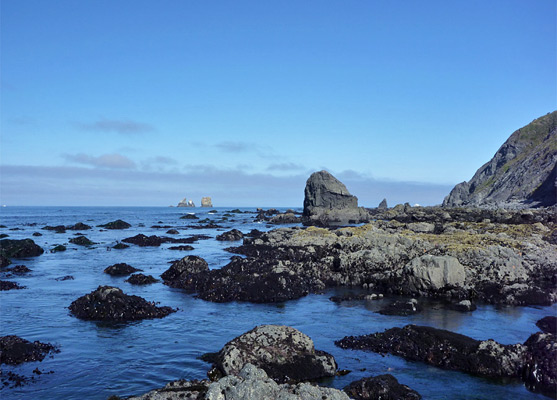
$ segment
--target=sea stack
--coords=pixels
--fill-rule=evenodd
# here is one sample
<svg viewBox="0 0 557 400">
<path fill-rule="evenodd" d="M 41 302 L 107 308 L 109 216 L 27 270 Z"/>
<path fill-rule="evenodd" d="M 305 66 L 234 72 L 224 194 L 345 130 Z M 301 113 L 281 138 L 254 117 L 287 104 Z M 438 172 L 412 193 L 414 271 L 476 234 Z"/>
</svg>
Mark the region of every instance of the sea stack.
<svg viewBox="0 0 557 400">
<path fill-rule="evenodd" d="M 213 207 L 211 197 L 202 197 L 201 202 L 201 207 Z"/>
<path fill-rule="evenodd" d="M 193 200 L 188 200 L 185 198 L 184 198 L 178 203 L 177 207 L 195 207 Z"/>
<path fill-rule="evenodd" d="M 306 182 L 303 214 L 302 221 L 304 225 L 327 226 L 335 226 L 366 222 L 369 220 L 369 213 L 363 208 L 358 206 L 358 201 L 357 197 L 350 194 L 345 185 L 327 171 L 320 171 L 312 174 Z"/>
</svg>

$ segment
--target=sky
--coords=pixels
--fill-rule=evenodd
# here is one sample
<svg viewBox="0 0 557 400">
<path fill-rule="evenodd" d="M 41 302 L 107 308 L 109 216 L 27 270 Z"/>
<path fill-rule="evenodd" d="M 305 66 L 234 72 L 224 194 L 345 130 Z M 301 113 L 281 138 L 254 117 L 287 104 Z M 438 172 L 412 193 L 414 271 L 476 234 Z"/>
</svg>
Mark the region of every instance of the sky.
<svg viewBox="0 0 557 400">
<path fill-rule="evenodd" d="M 92 205 L 169 206 L 186 197 L 198 204 L 202 196 L 212 196 L 214 206 L 302 206 L 305 183 L 312 172 L 325 169 L 342 181 L 363 206 L 374 207 L 385 197 L 391 207 L 398 203 L 438 205 L 455 184 L 470 179 L 515 130 L 557 108 L 557 6 L 554 0 L 289 1 L 83 0 L 2 0 L 0 12 L 0 203 L 8 205 Z"/>
</svg>

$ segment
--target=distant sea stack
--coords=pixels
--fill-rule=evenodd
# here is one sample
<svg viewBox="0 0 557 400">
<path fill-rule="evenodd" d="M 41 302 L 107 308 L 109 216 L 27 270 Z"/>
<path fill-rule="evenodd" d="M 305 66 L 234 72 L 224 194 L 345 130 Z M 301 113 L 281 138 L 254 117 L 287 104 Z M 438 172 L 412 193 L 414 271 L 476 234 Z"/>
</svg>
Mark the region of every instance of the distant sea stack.
<svg viewBox="0 0 557 400">
<path fill-rule="evenodd" d="M 185 198 L 178 203 L 177 207 L 195 207 L 193 200 L 189 200 L 189 201 Z"/>
<path fill-rule="evenodd" d="M 202 197 L 201 202 L 201 207 L 213 207 L 211 197 Z"/>
<path fill-rule="evenodd" d="M 302 216 L 302 221 L 304 225 L 328 226 L 344 225 L 369 221 L 369 213 L 362 207 L 358 207 L 358 200 L 356 196 L 351 195 L 344 184 L 338 180 L 332 175 L 326 171 L 320 171 L 312 174 L 307 180 L 305 189 L 304 208 Z"/>
<path fill-rule="evenodd" d="M 470 181 L 461 183 L 455 186 L 448 196 L 444 199 L 443 206 L 450 207 L 476 206 L 481 207 L 515 208 L 551 206 L 557 204 L 557 110 L 533 121 L 524 127 L 514 132 L 496 153 L 492 159 L 478 170 Z"/>
</svg>

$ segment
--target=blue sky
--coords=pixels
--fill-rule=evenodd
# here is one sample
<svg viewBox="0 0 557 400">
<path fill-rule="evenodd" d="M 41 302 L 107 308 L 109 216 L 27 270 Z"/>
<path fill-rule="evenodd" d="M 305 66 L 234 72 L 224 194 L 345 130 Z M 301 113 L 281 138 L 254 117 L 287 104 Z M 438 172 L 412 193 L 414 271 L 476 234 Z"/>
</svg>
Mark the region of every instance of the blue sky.
<svg viewBox="0 0 557 400">
<path fill-rule="evenodd" d="M 1 4 L 1 203 L 11 205 L 170 205 L 187 196 L 199 203 L 201 196 L 211 195 L 216 206 L 301 206 L 306 178 L 315 170 L 326 169 L 343 181 L 363 206 L 376 206 L 385 196 L 391 206 L 401 202 L 439 204 L 455 183 L 470 179 L 476 170 L 491 157 L 514 130 L 557 108 L 556 2 L 552 0 L 516 1 L 265 1 L 49 1 L 3 0 Z"/>
</svg>

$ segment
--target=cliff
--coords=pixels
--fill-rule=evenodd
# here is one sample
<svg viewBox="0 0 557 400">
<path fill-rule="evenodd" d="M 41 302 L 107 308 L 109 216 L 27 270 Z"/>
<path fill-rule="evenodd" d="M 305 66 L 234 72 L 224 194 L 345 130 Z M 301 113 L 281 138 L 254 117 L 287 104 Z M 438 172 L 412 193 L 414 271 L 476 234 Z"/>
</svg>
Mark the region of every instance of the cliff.
<svg viewBox="0 0 557 400">
<path fill-rule="evenodd" d="M 533 121 L 524 127 L 514 132 L 509 138 L 499 149 L 491 160 L 482 166 L 468 182 L 463 182 L 455 186 L 448 196 L 444 199 L 443 206 L 450 207 L 472 206 L 487 207 L 535 207 L 556 205 L 557 199 L 557 110 Z"/>
</svg>

